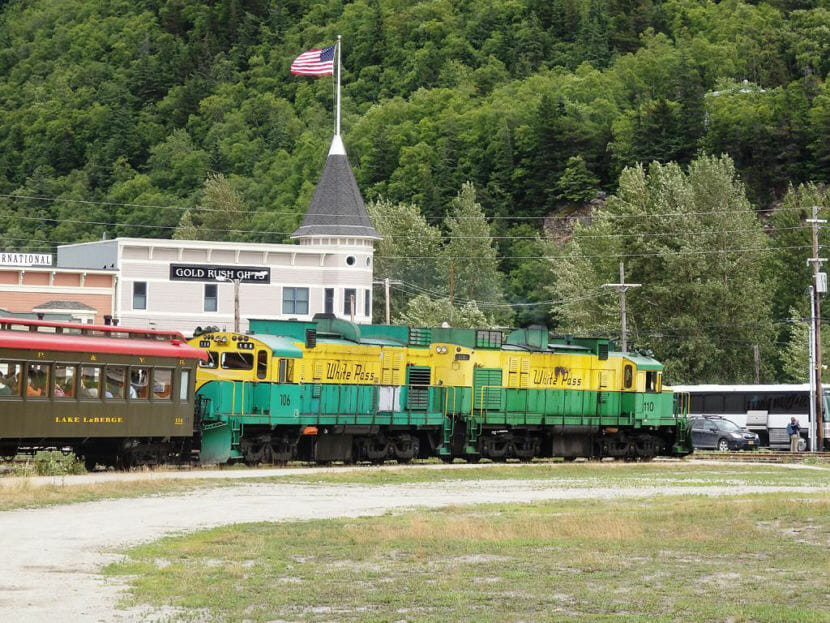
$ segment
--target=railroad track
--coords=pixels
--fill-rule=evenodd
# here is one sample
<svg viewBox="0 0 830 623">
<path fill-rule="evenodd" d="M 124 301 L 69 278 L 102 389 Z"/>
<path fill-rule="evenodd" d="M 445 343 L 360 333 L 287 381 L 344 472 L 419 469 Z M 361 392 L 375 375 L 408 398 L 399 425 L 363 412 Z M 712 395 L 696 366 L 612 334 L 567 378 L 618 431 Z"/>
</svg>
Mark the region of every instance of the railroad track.
<svg viewBox="0 0 830 623">
<path fill-rule="evenodd" d="M 830 463 L 830 452 L 809 452 L 799 453 L 764 451 L 723 452 L 711 451 L 696 451 L 686 458 L 690 460 L 722 460 L 738 462 L 765 463 L 788 463 L 809 462 Z"/>
</svg>

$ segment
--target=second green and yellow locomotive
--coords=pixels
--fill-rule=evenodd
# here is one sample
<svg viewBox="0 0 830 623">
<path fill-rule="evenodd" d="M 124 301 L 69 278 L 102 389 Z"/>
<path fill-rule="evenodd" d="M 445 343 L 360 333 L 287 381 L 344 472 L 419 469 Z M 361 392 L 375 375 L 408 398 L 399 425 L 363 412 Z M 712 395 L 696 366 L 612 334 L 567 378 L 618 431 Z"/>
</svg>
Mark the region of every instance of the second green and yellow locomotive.
<svg viewBox="0 0 830 623">
<path fill-rule="evenodd" d="M 613 352 L 607 339 L 550 338 L 545 327 L 509 331 L 369 325 L 356 325 L 336 318 L 318 317 L 313 322 L 250 320 L 251 335 L 218 332 L 199 335 L 189 342 L 207 351 L 210 359 L 202 363 L 196 378 L 200 404 L 201 459 L 204 464 L 239 460 L 251 463 L 295 460 L 328 461 L 404 461 L 428 457 L 502 460 L 541 457 L 607 457 L 642 458 L 689 453 L 684 415 L 674 413 L 673 394 L 662 389 L 662 365 L 641 354 Z"/>
</svg>

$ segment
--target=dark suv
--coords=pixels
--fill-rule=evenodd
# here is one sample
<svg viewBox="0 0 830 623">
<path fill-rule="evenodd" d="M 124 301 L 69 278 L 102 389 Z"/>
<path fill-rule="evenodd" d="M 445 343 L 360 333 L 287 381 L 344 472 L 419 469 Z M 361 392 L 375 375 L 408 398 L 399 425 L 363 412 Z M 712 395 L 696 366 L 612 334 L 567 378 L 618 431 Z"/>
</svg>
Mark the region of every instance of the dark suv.
<svg viewBox="0 0 830 623">
<path fill-rule="evenodd" d="M 700 416 L 692 419 L 692 436 L 693 446 L 698 449 L 716 449 L 721 451 L 736 450 L 755 450 L 759 445 L 759 438 L 756 433 L 747 431 L 730 420 L 717 416 Z"/>
</svg>

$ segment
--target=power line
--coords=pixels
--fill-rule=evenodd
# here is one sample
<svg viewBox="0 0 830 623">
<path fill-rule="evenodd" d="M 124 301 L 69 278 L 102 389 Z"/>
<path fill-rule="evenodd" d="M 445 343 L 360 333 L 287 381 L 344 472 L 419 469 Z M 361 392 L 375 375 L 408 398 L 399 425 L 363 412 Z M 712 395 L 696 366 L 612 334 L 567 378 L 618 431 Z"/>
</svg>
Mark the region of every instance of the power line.
<svg viewBox="0 0 830 623">
<path fill-rule="evenodd" d="M 86 200 L 56 197 L 4 194 L 0 194 L 0 198 L 61 203 L 74 203 L 88 205 L 116 207 L 139 208 L 185 211 L 191 210 L 197 212 L 225 212 L 225 210 L 198 206 L 193 207 L 119 202 Z M 590 216 L 591 220 L 602 219 L 654 218 L 697 216 L 721 214 L 735 214 L 736 210 L 717 210 L 694 212 L 649 213 L 639 214 L 613 214 L 605 210 L 599 210 Z M 561 220 L 573 221 L 580 218 L 572 216 L 505 216 L 493 215 L 484 217 L 489 220 L 525 221 L 538 220 L 544 221 Z M 257 214 L 303 216 L 297 211 L 273 211 L 260 208 L 254 208 L 247 210 L 240 210 L 237 214 Z M 789 207 L 777 207 L 775 212 L 786 211 L 803 211 L 802 207 L 795 206 Z M 444 216 L 423 216 L 427 220 L 444 220 Z M 479 216 L 456 216 L 455 219 L 467 219 L 478 220 Z M 345 216 L 341 214 L 318 214 L 322 216 L 336 218 Z M 756 210 L 747 210 L 754 215 L 764 211 Z M 383 219 L 384 215 L 376 215 Z"/>
<path fill-rule="evenodd" d="M 741 253 L 763 253 L 797 249 L 809 249 L 810 245 L 789 245 L 785 246 L 770 247 L 691 251 L 670 251 L 650 253 L 624 253 L 588 255 L 580 254 L 576 257 L 583 259 L 603 258 L 607 259 L 616 258 L 640 258 L 674 256 L 702 256 Z M 491 258 L 484 258 L 480 256 L 469 256 L 425 255 L 423 256 L 381 256 L 386 260 L 419 260 L 440 259 L 467 260 L 512 259 L 535 260 L 562 260 L 571 259 L 571 255 L 508 256 L 495 256 Z"/>
</svg>

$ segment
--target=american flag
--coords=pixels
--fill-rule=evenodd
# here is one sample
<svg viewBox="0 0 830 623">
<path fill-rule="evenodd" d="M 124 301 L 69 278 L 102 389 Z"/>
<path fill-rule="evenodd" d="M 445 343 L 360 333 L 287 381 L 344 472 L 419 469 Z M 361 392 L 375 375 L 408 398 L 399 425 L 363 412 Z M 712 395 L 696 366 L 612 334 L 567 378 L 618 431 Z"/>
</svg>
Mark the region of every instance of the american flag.
<svg viewBox="0 0 830 623">
<path fill-rule="evenodd" d="M 290 70 L 292 74 L 301 75 L 317 76 L 330 75 L 334 73 L 334 66 L 335 44 L 324 49 L 312 50 L 305 52 L 296 58 L 293 62 Z"/>
</svg>

